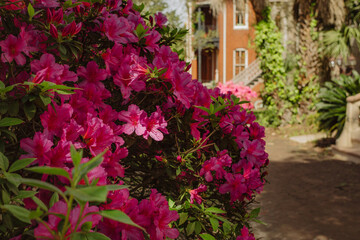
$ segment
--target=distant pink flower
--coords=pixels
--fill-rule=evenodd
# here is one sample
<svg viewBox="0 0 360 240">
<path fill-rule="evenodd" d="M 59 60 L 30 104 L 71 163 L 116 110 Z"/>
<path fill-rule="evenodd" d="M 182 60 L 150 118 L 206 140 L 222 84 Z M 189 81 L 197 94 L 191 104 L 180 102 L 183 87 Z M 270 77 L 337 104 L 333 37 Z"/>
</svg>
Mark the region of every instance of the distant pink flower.
<svg viewBox="0 0 360 240">
<path fill-rule="evenodd" d="M 55 8 L 60 6 L 60 4 L 58 0 L 35 0 L 35 7 L 48 8 Z"/>
<path fill-rule="evenodd" d="M 239 236 L 235 239 L 238 240 L 255 240 L 255 236 L 254 238 L 253 234 L 249 233 L 249 231 L 247 227 L 246 226 L 243 226 L 242 230 L 241 228 L 241 236 Z"/>
<path fill-rule="evenodd" d="M 17 64 L 22 66 L 26 63 L 26 59 L 24 55 L 22 53 L 28 54 L 28 52 L 26 42 L 21 36 L 17 37 L 13 36 L 15 35 L 10 34 L 6 39 L 0 42 L 1 50 L 3 52 L 1 56 L 1 60 L 4 62 L 8 62 L 10 63 L 14 60 L 15 60 Z"/>
<path fill-rule="evenodd" d="M 49 163 L 49 158 L 48 153 L 53 145 L 52 141 L 48 139 L 48 136 L 40 132 L 36 132 L 33 138 L 34 139 L 26 138 L 21 140 L 20 142 L 20 146 L 23 150 L 27 152 L 29 154 L 23 155 L 22 154 L 22 158 L 37 158 L 36 164 L 37 162 L 40 166 L 44 165 L 48 165 Z"/>
<path fill-rule="evenodd" d="M 43 223 L 39 223 L 38 227 L 34 229 L 34 234 L 36 238 L 45 237 L 52 239 L 54 238 L 49 231 L 48 228 L 55 231 L 59 231 L 58 230 L 59 225 L 62 220 L 58 215 L 66 216 L 67 212 L 67 204 L 62 201 L 57 201 L 49 210 L 48 221 Z M 93 228 L 99 223 L 102 218 L 101 216 L 96 214 L 92 214 L 85 216 L 90 213 L 95 213 L 99 211 L 99 208 L 95 206 L 91 206 L 89 207 L 87 202 L 81 216 L 80 213 L 80 207 L 78 206 L 71 210 L 69 219 L 70 219 L 71 226 L 69 230 L 66 234 L 68 237 L 72 232 L 76 232 L 81 231 L 82 225 L 86 222 L 91 222 Z M 77 224 L 77 229 L 74 228 Z M 79 224 L 76 223 L 80 220 Z M 46 223 L 47 227 L 44 225 Z"/>
<path fill-rule="evenodd" d="M 168 238 L 172 239 L 176 239 L 179 235 L 179 231 L 174 228 L 170 228 L 169 225 L 171 222 L 175 221 L 180 217 L 176 211 L 170 211 L 169 209 L 168 202 L 164 196 L 163 196 L 154 189 L 152 189 L 150 197 L 148 201 L 145 200 L 141 201 L 148 204 L 142 205 L 147 207 L 148 214 L 152 217 L 150 225 L 145 227 L 147 231 L 150 235 L 151 239 L 156 240 L 160 240 Z"/>
<path fill-rule="evenodd" d="M 5 1 L 5 3 L 8 2 L 8 3 L 12 3 L 13 4 L 6 5 L 0 8 L 5 8 L 7 10 L 20 10 L 25 8 L 26 6 L 25 2 L 24 1 L 14 0 L 7 0 L 9 1 Z"/>
<path fill-rule="evenodd" d="M 167 134 L 168 132 L 166 128 L 167 124 L 167 123 L 162 115 L 162 111 L 161 111 L 159 106 L 157 106 L 157 111 L 153 112 L 150 117 L 148 117 L 144 118 L 142 122 L 146 127 L 146 129 L 143 135 L 144 139 L 148 139 L 148 136 L 152 137 L 155 141 L 162 141 L 164 136 L 163 137 L 163 133 Z"/>
<path fill-rule="evenodd" d="M 47 81 L 54 82 L 58 82 L 58 78 L 62 75 L 64 68 L 62 65 L 56 63 L 55 61 L 55 57 L 51 54 L 46 53 L 41 56 L 40 60 L 33 60 L 31 63 L 31 70 L 33 73 L 37 73 L 39 71 L 44 70 L 44 80 Z"/>
<path fill-rule="evenodd" d="M 113 14 L 109 14 L 109 15 L 105 20 L 103 25 L 103 29 L 108 39 L 117 43 L 122 43 L 124 44 L 129 42 L 130 41 L 135 41 L 136 39 L 135 35 L 130 31 L 134 28 L 130 24 L 126 18 L 122 17 L 117 17 L 117 16 Z"/>
<path fill-rule="evenodd" d="M 225 174 L 226 183 L 221 185 L 218 191 L 222 194 L 230 193 L 230 198 L 231 202 L 233 202 L 237 200 L 242 200 L 243 198 L 243 194 L 247 192 L 247 188 L 245 184 L 245 180 L 243 176 L 244 175 L 238 174 L 226 173 L 228 174 Z"/>
<path fill-rule="evenodd" d="M 148 31 L 148 35 L 144 37 L 146 38 L 145 44 L 148 46 L 145 48 L 152 52 L 159 48 L 159 47 L 156 43 L 160 40 L 161 36 L 160 33 L 153 29 L 150 31 Z"/>
<path fill-rule="evenodd" d="M 80 31 L 82 27 L 82 23 L 76 24 L 74 19 L 74 21 L 69 24 L 66 26 L 65 27 L 62 31 L 62 35 L 63 37 L 68 36 L 68 35 L 73 36 L 80 32 Z"/>
<path fill-rule="evenodd" d="M 125 169 L 120 163 L 119 160 L 123 159 L 123 158 L 127 157 L 128 153 L 128 149 L 126 148 L 122 148 L 118 147 L 113 153 L 110 151 L 107 152 L 104 157 L 104 160 L 101 165 L 105 170 L 108 176 L 114 177 L 124 177 Z"/>
<path fill-rule="evenodd" d="M 168 21 L 166 16 L 163 13 L 159 12 L 155 14 L 155 21 L 157 25 L 161 28 L 165 25 L 167 21 Z"/>
<path fill-rule="evenodd" d="M 194 203 L 194 199 L 198 204 L 201 204 L 202 200 L 201 195 L 200 197 L 199 193 L 204 192 L 207 190 L 207 186 L 202 184 L 197 188 L 189 191 L 190 195 L 190 203 L 192 204 Z"/>
<path fill-rule="evenodd" d="M 144 116 L 143 113 L 147 114 L 136 105 L 132 104 L 128 107 L 128 111 L 121 111 L 119 114 L 119 120 L 127 123 L 123 126 L 123 132 L 128 135 L 132 134 L 135 130 L 135 132 L 138 136 L 143 135 L 146 130 L 146 126 L 142 125 L 142 120 Z"/>
<path fill-rule="evenodd" d="M 261 159 L 265 153 L 265 141 L 260 139 L 255 139 L 257 140 L 249 141 L 243 141 L 243 145 L 244 149 L 241 151 L 240 155 L 242 158 L 246 157 L 248 161 L 255 165 L 262 165 L 262 163 L 259 164 L 258 159 Z"/>
<path fill-rule="evenodd" d="M 86 83 L 89 83 L 97 85 L 100 81 L 104 81 L 106 79 L 107 75 L 106 70 L 104 69 L 100 69 L 98 65 L 95 61 L 89 61 L 86 67 L 87 68 L 80 66 L 77 72 L 78 76 L 84 78 Z M 82 84 L 79 85 L 82 86 Z"/>
<path fill-rule="evenodd" d="M 218 152 L 218 156 L 210 158 L 210 160 L 205 161 L 200 171 L 200 176 L 204 175 L 205 181 L 209 182 L 213 181 L 212 171 L 215 171 L 215 176 L 218 180 L 219 179 L 223 178 L 226 173 L 226 172 L 223 167 L 230 167 L 232 162 L 232 161 L 231 157 L 227 154 L 227 150 L 223 150 L 223 151 Z"/>
<path fill-rule="evenodd" d="M 49 103 L 48 107 L 47 111 L 46 111 L 40 116 L 41 122 L 46 131 L 51 135 L 55 135 L 59 137 L 60 137 L 64 128 L 68 123 L 73 113 L 73 108 L 68 104 L 64 104 L 60 105 L 54 104 L 52 107 Z"/>
</svg>

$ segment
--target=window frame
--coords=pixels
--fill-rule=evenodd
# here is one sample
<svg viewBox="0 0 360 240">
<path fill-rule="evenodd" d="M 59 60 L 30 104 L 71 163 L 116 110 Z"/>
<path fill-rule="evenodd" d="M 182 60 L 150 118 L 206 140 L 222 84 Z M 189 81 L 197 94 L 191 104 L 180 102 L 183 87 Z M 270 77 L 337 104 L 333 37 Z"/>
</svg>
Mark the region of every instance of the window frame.
<svg viewBox="0 0 360 240">
<path fill-rule="evenodd" d="M 236 6 L 236 1 L 239 1 L 239 0 L 233 0 L 233 25 L 235 30 L 249 29 L 249 13 L 248 0 L 241 0 L 240 1 L 244 1 L 245 9 L 245 24 L 243 25 L 237 25 L 236 22 L 237 15 Z"/>
<path fill-rule="evenodd" d="M 233 50 L 233 77 L 237 76 L 236 75 L 236 67 L 242 68 L 240 67 L 243 66 L 244 66 L 244 69 L 237 74 L 239 74 L 243 71 L 248 67 L 248 50 L 244 48 L 237 48 Z M 239 59 L 240 63 L 238 65 L 236 62 L 236 53 L 238 52 L 242 53 L 243 51 L 245 54 L 245 63 L 242 64 L 241 61 L 241 54 L 239 55 Z"/>
</svg>

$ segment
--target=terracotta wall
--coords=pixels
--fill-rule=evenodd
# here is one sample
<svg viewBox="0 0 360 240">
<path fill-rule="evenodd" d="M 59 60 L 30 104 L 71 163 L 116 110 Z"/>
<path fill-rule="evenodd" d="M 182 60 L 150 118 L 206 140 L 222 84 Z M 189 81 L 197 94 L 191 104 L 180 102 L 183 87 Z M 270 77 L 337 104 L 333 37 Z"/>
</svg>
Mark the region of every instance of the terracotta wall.
<svg viewBox="0 0 360 240">
<path fill-rule="evenodd" d="M 244 48 L 248 50 L 248 64 L 249 64 L 256 59 L 256 55 L 253 42 L 254 41 L 255 31 L 254 26 L 256 23 L 256 18 L 254 10 L 252 5 L 250 1 L 248 1 L 248 16 L 249 16 L 247 29 L 234 29 L 234 16 L 233 1 L 226 1 L 226 81 L 232 80 L 233 76 L 233 51 L 237 48 Z M 224 45 L 223 28 L 223 20 L 224 12 L 221 12 L 218 16 L 218 29 L 220 41 L 219 44 L 218 67 L 219 73 L 219 81 L 223 82 L 223 57 L 224 51 L 223 43 Z"/>
</svg>

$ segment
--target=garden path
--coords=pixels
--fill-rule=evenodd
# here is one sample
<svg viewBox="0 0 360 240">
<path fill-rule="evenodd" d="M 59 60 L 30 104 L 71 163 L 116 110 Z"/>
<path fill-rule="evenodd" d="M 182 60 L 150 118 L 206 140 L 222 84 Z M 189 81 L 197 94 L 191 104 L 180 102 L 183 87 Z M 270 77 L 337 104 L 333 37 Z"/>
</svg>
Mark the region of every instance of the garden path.
<svg viewBox="0 0 360 240">
<path fill-rule="evenodd" d="M 262 225 L 257 223 L 253 224 L 256 239 L 269 240 L 360 240 L 360 164 L 356 164 L 333 159 L 330 150 L 323 149 L 316 147 L 314 143 L 299 144 L 291 141 L 287 138 L 267 130 L 267 150 L 270 160 L 268 180 L 269 184 L 265 184 L 264 191 L 256 199 L 261 208 L 260 219 L 268 225 Z"/>
</svg>

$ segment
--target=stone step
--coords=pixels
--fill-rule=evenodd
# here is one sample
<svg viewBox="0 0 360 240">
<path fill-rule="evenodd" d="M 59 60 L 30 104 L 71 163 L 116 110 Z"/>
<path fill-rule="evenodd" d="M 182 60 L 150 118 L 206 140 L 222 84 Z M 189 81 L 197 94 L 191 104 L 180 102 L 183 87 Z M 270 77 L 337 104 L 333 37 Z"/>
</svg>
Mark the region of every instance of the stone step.
<svg viewBox="0 0 360 240">
<path fill-rule="evenodd" d="M 339 160 L 350 161 L 355 163 L 360 164 L 360 146 L 355 146 L 347 148 L 343 147 L 339 147 L 335 145 L 332 145 L 332 149 L 334 154 L 334 158 Z"/>
</svg>

